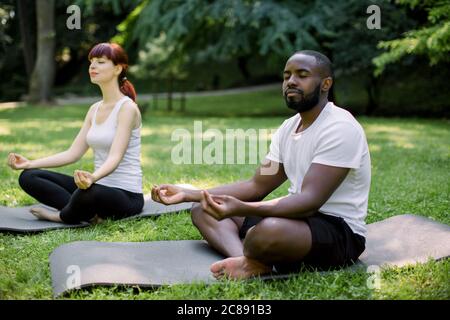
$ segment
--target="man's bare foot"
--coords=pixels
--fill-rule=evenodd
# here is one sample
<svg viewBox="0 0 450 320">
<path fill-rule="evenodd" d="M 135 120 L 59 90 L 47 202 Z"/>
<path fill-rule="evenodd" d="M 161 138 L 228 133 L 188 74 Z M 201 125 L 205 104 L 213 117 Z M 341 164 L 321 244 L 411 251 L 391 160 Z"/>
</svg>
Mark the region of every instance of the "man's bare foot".
<svg viewBox="0 0 450 320">
<path fill-rule="evenodd" d="M 62 222 L 58 211 L 57 213 L 51 212 L 43 208 L 39 207 L 32 207 L 31 209 L 30 207 L 30 212 L 39 219 L 42 220 L 46 220 L 56 222 Z"/>
<path fill-rule="evenodd" d="M 272 268 L 256 260 L 250 259 L 244 256 L 240 256 L 238 257 L 233 257 L 222 260 L 212 264 L 210 269 L 216 279 L 222 278 L 223 276 L 233 279 L 246 279 L 255 276 L 257 276 L 271 272 Z"/>
</svg>

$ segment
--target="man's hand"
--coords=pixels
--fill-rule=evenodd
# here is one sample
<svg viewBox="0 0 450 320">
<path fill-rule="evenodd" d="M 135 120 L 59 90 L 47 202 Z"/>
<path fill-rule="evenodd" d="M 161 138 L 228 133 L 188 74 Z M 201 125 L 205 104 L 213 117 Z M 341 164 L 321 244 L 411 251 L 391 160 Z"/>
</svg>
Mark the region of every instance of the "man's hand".
<svg viewBox="0 0 450 320">
<path fill-rule="evenodd" d="M 234 197 L 226 195 L 212 195 L 208 193 L 209 192 L 205 190 L 201 192 L 202 198 L 200 202 L 202 207 L 205 212 L 217 220 L 221 220 L 233 216 L 244 216 L 246 209 L 245 203 Z"/>
<path fill-rule="evenodd" d="M 95 182 L 95 178 L 94 177 L 90 172 L 79 170 L 75 170 L 74 175 L 74 179 L 75 183 L 79 189 L 83 189 L 83 190 L 87 189 Z"/>
<path fill-rule="evenodd" d="M 169 184 L 165 184 L 157 186 L 153 186 L 151 193 L 152 199 L 157 202 L 167 205 L 175 204 L 183 202 L 186 202 L 186 191 L 184 188 Z"/>
</svg>

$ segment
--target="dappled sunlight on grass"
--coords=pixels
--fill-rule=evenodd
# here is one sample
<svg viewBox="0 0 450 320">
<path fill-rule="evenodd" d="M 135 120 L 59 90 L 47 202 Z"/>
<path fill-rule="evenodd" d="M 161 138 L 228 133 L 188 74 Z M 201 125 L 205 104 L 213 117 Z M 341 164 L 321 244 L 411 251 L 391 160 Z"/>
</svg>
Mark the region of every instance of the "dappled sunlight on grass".
<svg viewBox="0 0 450 320">
<path fill-rule="evenodd" d="M 169 125 L 165 123 L 164 126 L 157 125 L 155 128 L 154 124 L 149 125 L 149 124 L 144 126 L 141 130 L 141 136 L 147 138 L 148 137 L 152 138 L 150 137 L 161 136 L 167 136 L 170 140 L 171 135 L 174 130 L 178 129 L 178 127 L 170 125 Z"/>
<path fill-rule="evenodd" d="M 369 141 L 374 140 L 384 140 L 391 143 L 397 147 L 409 149 L 415 148 L 417 144 L 417 137 L 419 134 L 419 132 L 415 130 L 406 130 L 399 127 L 394 126 L 378 125 L 368 125 L 365 129 L 366 134 Z"/>
<path fill-rule="evenodd" d="M 442 299 L 446 300 L 450 299 L 450 260 L 448 259 L 436 263 L 430 259 L 427 263 L 412 265 L 400 268 L 390 268 L 383 271 L 381 275 L 380 284 L 380 289 L 374 292 L 375 299 L 410 299 L 411 296 L 415 296 L 418 299 Z"/>
<path fill-rule="evenodd" d="M 44 154 L 40 154 L 45 150 L 45 152 L 51 152 L 50 149 L 42 144 L 30 143 L 24 143 L 20 142 L 20 144 L 14 143 L 3 143 L 2 141 L 2 149 L 8 152 L 14 152 L 22 154 L 25 156 L 24 152 L 25 153 L 30 157 L 42 156 Z"/>
<path fill-rule="evenodd" d="M 369 150 L 372 154 L 372 152 L 377 152 L 381 151 L 381 146 L 376 144 L 370 144 L 369 146 Z"/>
<path fill-rule="evenodd" d="M 23 107 L 24 105 L 24 103 L 22 102 L 2 102 L 4 103 L 0 103 L 0 112 L 4 110 L 10 109 L 14 109 L 19 107 Z"/>
<path fill-rule="evenodd" d="M 6 125 L 4 125 L 1 121 L 0 123 L 0 136 L 6 136 L 11 134 L 11 132 L 10 128 L 7 128 Z"/>
</svg>

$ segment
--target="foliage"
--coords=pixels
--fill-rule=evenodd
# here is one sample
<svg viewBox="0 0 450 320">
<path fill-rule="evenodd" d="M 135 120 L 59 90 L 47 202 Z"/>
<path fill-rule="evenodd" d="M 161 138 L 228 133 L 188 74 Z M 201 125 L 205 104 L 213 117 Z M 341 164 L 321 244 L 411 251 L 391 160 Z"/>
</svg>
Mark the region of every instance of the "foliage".
<svg viewBox="0 0 450 320">
<path fill-rule="evenodd" d="M 304 1 L 300 3 L 292 0 L 278 1 L 271 0 L 265 1 L 243 0 L 220 0 L 206 2 L 201 0 L 173 1 L 155 0 L 146 3 L 136 21 L 133 35 L 139 42 L 141 47 L 145 47 L 146 43 L 154 41 L 164 35 L 167 42 L 174 46 L 173 53 L 178 56 L 180 52 L 190 57 L 194 63 L 201 63 L 207 61 L 228 61 L 234 58 L 246 58 L 257 55 L 268 57 L 272 60 L 292 54 L 295 50 L 303 48 L 319 48 L 320 44 L 316 40 L 315 35 L 325 29 L 322 17 L 319 13 L 324 5 L 323 1 Z M 166 58 L 170 59 L 174 56 L 170 54 Z"/>
<path fill-rule="evenodd" d="M 395 39 L 388 41 L 381 41 L 377 47 L 389 50 L 376 57 L 373 61 L 377 68 L 376 74 L 381 74 L 387 65 L 394 63 L 409 55 L 424 55 L 428 57 L 431 65 L 437 64 L 439 62 L 450 62 L 450 2 L 443 0 L 427 0 L 423 1 L 413 0 L 397 0 L 397 3 L 407 6 L 412 9 L 419 9 L 426 10 L 428 14 L 428 22 L 423 26 L 417 29 L 406 32 L 402 38 Z"/>
<path fill-rule="evenodd" d="M 12 20 L 14 16 L 14 12 L 11 10 L 12 6 L 13 5 L 5 4 L 1 4 L 0 7 L 0 53 L 2 57 L 6 52 L 5 51 L 6 45 L 11 44 L 12 40 L 13 41 L 12 37 L 8 35 L 7 30 L 8 27 L 11 23 L 11 19 Z"/>
<path fill-rule="evenodd" d="M 330 5 L 330 10 L 326 12 L 328 29 L 333 30 L 333 32 L 326 41 L 324 47 L 332 52 L 332 58 L 337 75 L 349 75 L 363 72 L 369 74 L 373 73 L 374 67 L 371 61 L 373 57 L 381 53 L 381 50 L 376 48 L 378 42 L 382 40 L 391 39 L 401 35 L 402 33 L 416 25 L 416 23 L 413 19 L 409 18 L 405 9 L 399 8 L 387 0 L 368 1 L 352 0 L 347 1 L 338 1 Z M 381 29 L 368 29 L 366 22 L 369 16 L 366 12 L 366 8 L 372 4 L 379 6 L 381 11 Z"/>
</svg>

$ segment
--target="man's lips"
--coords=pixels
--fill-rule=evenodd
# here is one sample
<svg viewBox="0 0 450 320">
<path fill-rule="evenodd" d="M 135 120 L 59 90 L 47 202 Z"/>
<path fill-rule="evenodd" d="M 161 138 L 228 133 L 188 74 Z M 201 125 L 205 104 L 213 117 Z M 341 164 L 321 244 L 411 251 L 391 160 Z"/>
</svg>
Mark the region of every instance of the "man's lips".
<svg viewBox="0 0 450 320">
<path fill-rule="evenodd" d="M 288 96 L 298 95 L 303 94 L 303 92 L 298 90 L 293 89 L 289 89 L 285 91 L 285 95 Z"/>
<path fill-rule="evenodd" d="M 94 72 L 92 72 L 88 73 L 92 76 L 95 76 L 99 74 L 95 72 Z"/>
</svg>

